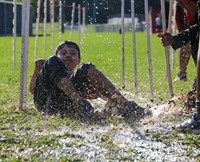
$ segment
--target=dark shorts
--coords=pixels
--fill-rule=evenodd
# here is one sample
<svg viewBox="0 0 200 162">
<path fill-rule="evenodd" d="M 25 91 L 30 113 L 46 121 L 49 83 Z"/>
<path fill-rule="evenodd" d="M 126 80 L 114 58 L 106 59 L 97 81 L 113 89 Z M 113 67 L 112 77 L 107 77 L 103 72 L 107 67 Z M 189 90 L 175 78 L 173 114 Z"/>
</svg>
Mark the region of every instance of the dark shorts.
<svg viewBox="0 0 200 162">
<path fill-rule="evenodd" d="M 80 96 L 84 98 L 85 94 L 95 94 L 95 93 L 87 76 L 88 70 L 91 66 L 95 66 L 90 63 L 84 63 L 79 66 L 74 74 L 70 76 L 68 75 L 68 71 L 64 64 L 58 57 L 54 56 L 48 59 L 44 65 L 38 77 L 36 82 L 36 86 L 34 94 L 34 102 L 37 109 L 44 112 L 56 113 L 60 112 L 61 113 L 67 113 L 67 111 L 71 111 L 72 107 L 72 102 L 67 95 L 64 94 L 57 86 L 58 81 L 64 77 L 70 77 L 71 80 L 75 88 L 79 94 Z"/>
</svg>

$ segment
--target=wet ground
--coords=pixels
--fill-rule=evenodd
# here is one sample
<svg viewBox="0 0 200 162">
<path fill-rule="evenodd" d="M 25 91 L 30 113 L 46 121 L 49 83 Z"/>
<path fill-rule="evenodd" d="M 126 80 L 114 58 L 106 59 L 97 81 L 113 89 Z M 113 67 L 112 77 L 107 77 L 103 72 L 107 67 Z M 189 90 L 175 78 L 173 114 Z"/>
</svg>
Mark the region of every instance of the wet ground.
<svg viewBox="0 0 200 162">
<path fill-rule="evenodd" d="M 152 103 L 148 103 L 141 99 L 137 99 L 137 103 L 144 107 L 149 107 L 153 111 L 153 115 L 137 121 L 112 123 L 108 124 L 104 123 L 94 124 L 84 123 L 74 130 L 70 129 L 66 126 L 59 131 L 53 132 L 45 132 L 48 134 L 55 134 L 61 137 L 58 140 L 59 146 L 43 155 L 47 157 L 51 155 L 55 156 L 59 159 L 66 156 L 85 161 L 100 161 L 104 162 L 109 161 L 154 161 L 159 162 L 163 161 L 170 162 L 177 162 L 198 161 L 200 157 L 199 143 L 195 145 L 195 141 L 199 142 L 198 129 L 194 136 L 189 133 L 187 133 L 175 130 L 174 127 L 185 119 L 187 115 L 179 114 L 182 110 L 182 108 L 168 103 L 157 106 Z M 101 107 L 105 103 L 101 100 L 94 103 L 96 107 Z M 45 131 L 41 133 L 44 135 Z"/>
</svg>

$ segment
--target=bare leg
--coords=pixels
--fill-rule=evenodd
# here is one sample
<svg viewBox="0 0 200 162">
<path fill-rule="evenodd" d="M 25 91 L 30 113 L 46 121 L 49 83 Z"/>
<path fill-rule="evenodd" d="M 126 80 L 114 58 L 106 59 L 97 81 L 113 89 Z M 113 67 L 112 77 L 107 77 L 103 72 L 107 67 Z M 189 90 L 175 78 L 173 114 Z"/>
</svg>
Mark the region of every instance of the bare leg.
<svg viewBox="0 0 200 162">
<path fill-rule="evenodd" d="M 130 101 L 126 99 L 105 75 L 97 69 L 95 67 L 91 66 L 88 70 L 88 77 L 92 85 L 98 93 L 98 96 L 103 96 L 107 98 L 108 100 L 108 106 L 110 101 L 110 103 L 114 103 L 113 102 L 120 106 L 118 110 L 120 114 L 122 114 L 124 117 L 127 116 L 137 115 L 142 116 L 146 114 L 151 114 L 151 112 L 149 111 L 144 110 L 143 108 L 137 105 L 134 101 Z"/>
<path fill-rule="evenodd" d="M 189 62 L 190 56 L 190 47 L 189 43 L 187 44 L 180 49 L 179 54 L 179 66 L 180 70 L 177 76 L 174 80 L 175 81 L 180 81 L 178 80 L 187 81 L 187 67 Z"/>
<path fill-rule="evenodd" d="M 185 72 L 185 74 L 187 70 L 187 66 L 190 58 L 190 47 L 189 43 L 187 44 L 180 49 L 180 57 L 179 55 L 180 58 L 179 59 L 180 63 L 179 61 L 180 66 L 180 70 L 181 72 Z"/>
<path fill-rule="evenodd" d="M 116 88 L 111 82 L 104 74 L 94 67 L 91 66 L 88 70 L 88 77 L 90 81 L 94 87 L 95 89 L 99 94 L 100 95 L 102 95 L 107 98 L 113 101 L 122 106 L 124 106 L 127 101 L 128 101 Z"/>
</svg>

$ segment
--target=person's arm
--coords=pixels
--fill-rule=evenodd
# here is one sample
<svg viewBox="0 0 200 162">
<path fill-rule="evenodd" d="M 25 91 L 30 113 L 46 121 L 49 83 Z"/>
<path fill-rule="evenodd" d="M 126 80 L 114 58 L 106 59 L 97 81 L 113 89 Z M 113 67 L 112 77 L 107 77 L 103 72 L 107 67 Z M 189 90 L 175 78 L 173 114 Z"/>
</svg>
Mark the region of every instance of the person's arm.
<svg viewBox="0 0 200 162">
<path fill-rule="evenodd" d="M 196 24 L 189 27 L 189 28 L 181 32 L 175 36 L 173 36 L 173 39 L 172 48 L 175 50 L 182 47 L 182 46 L 187 44 L 187 43 L 193 39 L 196 39 L 198 35 L 197 36 L 198 32 L 198 25 Z"/>
<path fill-rule="evenodd" d="M 29 87 L 29 91 L 32 93 L 30 94 L 34 94 L 36 82 L 37 78 L 39 74 L 39 72 L 35 71 L 34 70 L 33 76 L 32 74 Z"/>
<path fill-rule="evenodd" d="M 174 50 L 175 50 L 182 47 L 182 46 L 187 44 L 187 43 L 193 39 L 196 39 L 198 30 L 198 28 L 197 24 L 192 26 L 191 26 L 187 29 L 181 32 L 175 36 L 173 36 L 169 33 L 158 33 L 157 35 L 160 39 L 161 42 L 164 47 L 171 45 Z"/>
<path fill-rule="evenodd" d="M 173 36 L 169 33 L 158 33 L 157 35 L 160 39 L 161 43 L 164 47 L 172 45 L 174 42 Z"/>
<path fill-rule="evenodd" d="M 31 77 L 30 83 L 29 90 L 31 93 L 32 94 L 34 94 L 36 82 L 38 76 L 41 69 L 45 62 L 45 60 L 43 59 L 39 59 L 35 61 L 35 68 L 32 76 Z"/>
</svg>

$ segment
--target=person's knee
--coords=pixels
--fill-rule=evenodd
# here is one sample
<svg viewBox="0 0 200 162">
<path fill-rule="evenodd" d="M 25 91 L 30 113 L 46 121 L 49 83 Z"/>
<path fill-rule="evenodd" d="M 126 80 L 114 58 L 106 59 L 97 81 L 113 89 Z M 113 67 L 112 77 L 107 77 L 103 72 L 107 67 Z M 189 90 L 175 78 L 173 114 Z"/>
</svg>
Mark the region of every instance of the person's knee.
<svg viewBox="0 0 200 162">
<path fill-rule="evenodd" d="M 83 76 L 88 76 L 88 73 L 89 71 L 89 75 L 92 70 L 93 72 L 95 68 L 96 69 L 94 65 L 91 63 L 84 63 L 82 64 L 77 68 L 76 75 L 83 75 L 81 76 L 85 75 Z"/>
<path fill-rule="evenodd" d="M 80 71 L 87 71 L 89 68 L 94 67 L 95 67 L 92 63 L 88 62 L 89 63 L 84 63 L 79 66 L 77 70 Z"/>
</svg>

